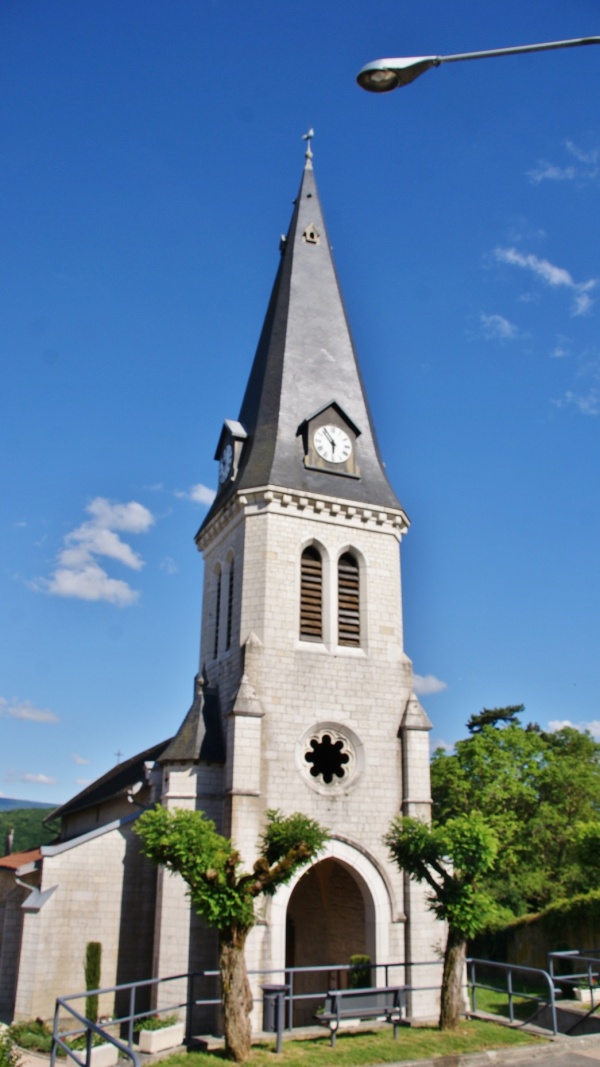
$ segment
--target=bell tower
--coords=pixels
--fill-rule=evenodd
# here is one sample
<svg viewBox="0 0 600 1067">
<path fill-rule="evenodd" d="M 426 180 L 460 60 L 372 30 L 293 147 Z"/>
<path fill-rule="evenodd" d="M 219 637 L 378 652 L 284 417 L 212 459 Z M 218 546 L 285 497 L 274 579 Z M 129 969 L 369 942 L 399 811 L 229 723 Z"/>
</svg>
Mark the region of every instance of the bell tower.
<svg viewBox="0 0 600 1067">
<path fill-rule="evenodd" d="M 404 651 L 399 545 L 410 523 L 386 476 L 339 287 L 315 179 L 309 142 L 303 175 L 263 327 L 238 418 L 225 420 L 217 445 L 218 492 L 196 539 L 205 563 L 201 648 L 201 684 L 213 709 L 220 709 L 223 749 L 221 823 L 250 864 L 268 809 L 301 810 L 328 828 L 332 836 L 322 860 L 270 900 L 249 941 L 249 968 L 345 963 L 353 953 L 367 953 L 375 963 L 431 960 L 439 932 L 425 905 L 422 889 L 408 882 L 389 861 L 381 839 L 398 813 L 430 816 L 428 720 L 412 690 L 412 666 Z M 425 997 L 412 1005 L 412 1014 L 435 1014 Z M 202 808 L 200 771 L 197 806 Z"/>
</svg>

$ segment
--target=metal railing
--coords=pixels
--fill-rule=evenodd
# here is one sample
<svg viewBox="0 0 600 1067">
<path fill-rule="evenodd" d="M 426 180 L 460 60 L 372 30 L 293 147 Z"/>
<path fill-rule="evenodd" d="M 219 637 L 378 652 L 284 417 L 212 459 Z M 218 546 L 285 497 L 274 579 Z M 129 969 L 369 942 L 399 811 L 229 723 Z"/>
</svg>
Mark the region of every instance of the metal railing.
<svg viewBox="0 0 600 1067">
<path fill-rule="evenodd" d="M 208 970 L 116 985 L 58 997 L 55 1006 L 51 1060 L 51 1067 L 55 1067 L 56 1053 L 61 1050 L 80 1067 L 90 1067 L 94 1036 L 116 1047 L 120 1054 L 131 1060 L 133 1067 L 139 1067 L 139 1056 L 134 1046 L 134 1036 L 144 1018 L 186 1010 L 186 1043 L 191 1042 L 194 1008 L 220 1008 L 219 970 Z M 297 967 L 248 971 L 248 978 L 263 979 L 261 985 L 283 976 L 286 1030 L 294 1029 L 294 1007 L 307 1002 L 322 1002 L 330 991 L 347 987 L 349 974 L 357 969 L 355 964 L 340 964 L 315 967 Z M 440 960 L 426 962 L 392 962 L 369 965 L 372 986 L 406 985 L 409 995 L 439 989 L 439 980 L 434 984 L 415 985 L 414 970 L 425 967 L 440 969 Z M 128 1010 L 99 1024 L 88 1019 L 73 1005 L 91 996 L 110 996 L 127 998 Z M 160 986 L 177 981 L 186 983 L 186 999 L 158 1007 L 138 1009 L 142 994 L 149 994 Z M 304 992 L 298 990 L 299 980 L 310 973 L 323 978 L 316 989 Z M 215 982 L 214 996 L 198 996 L 198 983 Z M 85 1049 L 73 1049 L 71 1040 L 85 1035 Z M 254 997 L 254 1005 L 260 1005 L 263 1000 L 262 989 Z M 124 1037 L 118 1039 L 111 1031 L 118 1027 Z"/>
<path fill-rule="evenodd" d="M 349 973 L 357 970 L 356 965 L 347 964 L 248 970 L 249 979 L 262 977 L 265 984 L 277 978 L 285 988 L 284 998 L 286 1021 L 285 1028 L 289 1031 L 294 1028 L 294 1009 L 296 1005 L 311 1001 L 320 1002 L 333 990 L 345 988 L 344 983 Z M 397 983 L 407 986 L 408 995 L 440 989 L 440 980 L 433 985 L 415 985 L 411 973 L 414 968 L 435 967 L 438 971 L 441 966 L 440 960 L 407 963 L 403 962 L 373 963 L 366 965 L 376 976 L 376 980 L 372 985 L 392 986 Z M 189 1029 L 193 1007 L 221 1006 L 221 996 L 196 998 L 197 982 L 203 980 L 219 981 L 219 970 L 209 970 L 190 974 L 191 994 L 188 1015 L 188 1040 L 191 1035 Z M 310 974 L 321 975 L 325 978 L 322 987 L 306 992 L 296 992 L 297 977 Z M 262 1004 L 262 995 L 253 996 L 254 1005 Z"/>
<path fill-rule="evenodd" d="M 594 949 L 584 950 L 565 950 L 548 953 L 549 971 L 555 981 L 576 989 L 590 989 L 591 1015 L 600 1005 L 600 991 L 597 984 L 600 973 L 600 950 Z M 585 970 L 565 973 L 557 973 L 556 968 L 561 962 L 574 964 L 581 963 L 585 965 Z"/>
<path fill-rule="evenodd" d="M 471 998 L 472 1013 L 477 1013 L 477 1003 L 476 990 L 482 989 L 507 995 L 509 1020 L 515 1023 L 515 1001 L 529 1000 L 535 1002 L 539 1008 L 540 1003 L 545 1003 L 550 1009 L 553 1035 L 558 1033 L 555 996 L 556 991 L 552 974 L 544 970 L 515 964 L 503 963 L 469 957 L 467 961 L 468 985 Z M 526 977 L 546 987 L 547 997 L 540 996 L 540 993 L 531 993 L 515 987 L 513 980 L 514 975 Z M 506 980 L 504 987 L 477 980 L 477 967 L 483 970 L 492 969 L 504 975 Z"/>
<path fill-rule="evenodd" d="M 131 1060 L 134 1067 L 139 1067 L 139 1057 L 134 1048 L 134 1034 L 137 1022 L 146 1018 L 188 1008 L 191 990 L 190 975 L 186 973 L 165 978 L 151 979 L 68 995 L 57 998 L 55 1007 L 51 1055 L 51 1067 L 55 1067 L 56 1054 L 59 1048 L 81 1067 L 90 1067 L 93 1035 L 100 1037 L 102 1041 L 116 1046 L 119 1052 Z M 73 1001 L 82 1001 L 91 996 L 123 993 L 128 994 L 129 1013 L 114 1017 L 100 1025 L 88 1019 L 72 1005 Z M 187 995 L 186 1000 L 148 1010 L 136 1010 L 139 991 L 146 990 L 171 982 L 186 980 Z M 85 1058 L 81 1058 L 70 1043 L 70 1039 L 81 1037 L 85 1035 Z M 120 1040 L 108 1031 L 118 1027 L 126 1027 L 126 1041 Z M 78 1025 L 65 1029 L 64 1016 L 71 1017 Z"/>
</svg>

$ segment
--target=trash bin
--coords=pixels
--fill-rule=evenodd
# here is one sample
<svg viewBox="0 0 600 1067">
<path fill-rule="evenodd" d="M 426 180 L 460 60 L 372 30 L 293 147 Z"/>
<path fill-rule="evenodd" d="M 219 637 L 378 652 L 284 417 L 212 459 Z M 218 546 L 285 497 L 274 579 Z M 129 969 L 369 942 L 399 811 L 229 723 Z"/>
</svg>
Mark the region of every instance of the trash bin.
<svg viewBox="0 0 600 1067">
<path fill-rule="evenodd" d="M 289 990 L 289 986 L 284 984 L 271 984 L 262 986 L 263 996 L 263 1031 L 267 1032 L 282 1033 L 285 1023 L 285 997 Z"/>
</svg>

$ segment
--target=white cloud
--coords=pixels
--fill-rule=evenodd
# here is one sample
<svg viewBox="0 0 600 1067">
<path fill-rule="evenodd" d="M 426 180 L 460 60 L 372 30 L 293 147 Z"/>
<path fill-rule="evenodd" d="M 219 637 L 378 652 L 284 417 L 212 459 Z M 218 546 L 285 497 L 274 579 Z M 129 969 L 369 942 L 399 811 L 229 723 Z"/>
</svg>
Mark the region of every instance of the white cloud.
<svg viewBox="0 0 600 1067">
<path fill-rule="evenodd" d="M 80 765 L 86 765 L 90 763 L 90 760 L 76 753 L 72 753 L 72 759 L 75 764 Z"/>
<path fill-rule="evenodd" d="M 46 593 L 63 597 L 71 597 L 91 601 L 98 601 L 103 600 L 119 606 L 127 606 L 136 602 L 139 598 L 139 592 L 133 589 L 123 580 L 110 578 L 102 568 L 92 561 L 87 567 L 79 568 L 58 568 L 44 586 Z"/>
<path fill-rule="evenodd" d="M 554 348 L 551 354 L 553 358 L 563 358 L 570 355 L 570 349 L 571 339 L 565 336 L 559 335 Z"/>
<path fill-rule="evenodd" d="M 167 574 L 172 575 L 178 573 L 179 569 L 176 563 L 172 557 L 165 557 L 159 564 L 160 569 L 165 571 Z"/>
<path fill-rule="evenodd" d="M 577 175 L 577 169 L 573 166 L 561 167 L 542 160 L 538 164 L 535 168 L 527 172 L 528 176 L 535 185 L 544 180 L 573 180 Z"/>
<path fill-rule="evenodd" d="M 182 499 L 186 499 L 203 505 L 210 506 L 214 500 L 216 495 L 215 491 L 201 483 L 198 483 L 190 487 L 188 491 L 175 491 L 175 496 Z"/>
<path fill-rule="evenodd" d="M 446 742 L 442 739 L 433 738 L 430 734 L 430 751 L 432 753 L 439 749 L 443 750 L 448 754 L 454 753 L 454 744 Z"/>
<path fill-rule="evenodd" d="M 6 699 L 0 697 L 0 715 L 6 715 L 12 718 L 19 720 L 41 723 L 56 723 L 60 721 L 58 716 L 50 710 L 37 708 L 29 701 L 20 701 L 14 700 L 9 703 Z"/>
<path fill-rule="evenodd" d="M 75 784 L 79 786 L 86 786 L 91 784 L 92 780 L 93 779 L 85 778 L 76 778 L 75 780 Z"/>
<path fill-rule="evenodd" d="M 548 728 L 550 732 L 555 732 L 564 728 L 572 728 L 582 732 L 586 730 L 597 740 L 600 740 L 600 720 L 592 720 L 575 723 L 568 719 L 562 720 L 553 720 L 548 723 Z"/>
<path fill-rule="evenodd" d="M 44 785 L 54 785 L 57 781 L 55 778 L 42 774 L 23 773 L 21 776 L 20 780 L 28 783 Z"/>
<path fill-rule="evenodd" d="M 574 142 L 567 140 L 564 145 L 567 149 L 578 161 L 595 168 L 596 174 L 600 158 L 600 149 L 596 148 L 588 152 L 579 148 Z"/>
<path fill-rule="evenodd" d="M 517 326 L 511 323 L 504 317 L 498 314 L 486 314 L 482 312 L 480 318 L 483 334 L 486 339 L 513 340 L 519 336 L 519 331 Z"/>
<path fill-rule="evenodd" d="M 576 282 L 567 269 L 556 266 L 546 259 L 541 259 L 533 254 L 524 254 L 514 247 L 506 248 L 497 247 L 494 251 L 495 259 L 499 262 L 523 268 L 530 271 L 553 288 L 564 287 L 574 292 L 574 301 L 571 314 L 576 317 L 587 313 L 594 302 L 588 293 L 597 286 L 598 280 L 594 278 L 580 283 Z"/>
<path fill-rule="evenodd" d="M 568 140 L 564 142 L 564 147 L 570 156 L 576 160 L 576 164 L 570 163 L 566 165 L 557 165 L 541 159 L 535 168 L 526 173 L 535 185 L 545 180 L 556 181 L 570 181 L 577 180 L 578 184 L 597 178 L 599 173 L 600 149 L 594 149 L 587 151 L 581 149 L 573 142 Z"/>
<path fill-rule="evenodd" d="M 413 687 L 416 694 L 421 695 L 431 695 L 443 691 L 447 689 L 447 683 L 430 674 L 423 676 L 415 673 L 413 676 Z"/>
<path fill-rule="evenodd" d="M 596 415 L 600 414 L 600 389 L 592 387 L 587 394 L 577 394 L 570 390 L 566 392 L 564 398 L 555 402 L 557 407 L 575 406 L 581 414 L 588 415 Z"/>
<path fill-rule="evenodd" d="M 144 565 L 143 559 L 119 535 L 119 531 L 131 534 L 147 532 L 154 523 L 154 517 L 147 508 L 135 501 L 123 504 L 113 503 L 102 497 L 97 497 L 85 509 L 92 517 L 64 537 L 64 549 L 58 555 L 57 566 L 49 579 L 40 579 L 32 586 L 53 595 L 93 601 L 103 600 L 121 606 L 132 604 L 139 598 L 139 592 L 132 589 L 125 580 L 111 578 L 97 561 L 96 556 L 106 557 L 138 572 Z"/>
</svg>

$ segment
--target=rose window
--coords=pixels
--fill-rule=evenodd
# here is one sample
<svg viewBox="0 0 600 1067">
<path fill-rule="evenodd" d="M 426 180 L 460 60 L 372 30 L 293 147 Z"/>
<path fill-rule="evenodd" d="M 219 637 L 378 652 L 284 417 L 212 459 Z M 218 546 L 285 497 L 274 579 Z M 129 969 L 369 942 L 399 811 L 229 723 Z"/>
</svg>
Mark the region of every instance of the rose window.
<svg viewBox="0 0 600 1067">
<path fill-rule="evenodd" d="M 344 751 L 344 740 L 339 738 L 335 741 L 329 733 L 324 733 L 320 739 L 312 738 L 309 743 L 309 748 L 304 757 L 306 762 L 311 765 L 310 770 L 311 776 L 315 778 L 321 777 L 325 784 L 329 784 L 335 779 L 342 779 L 347 773 L 347 765 L 350 761 L 350 757 L 347 751 Z"/>
</svg>

